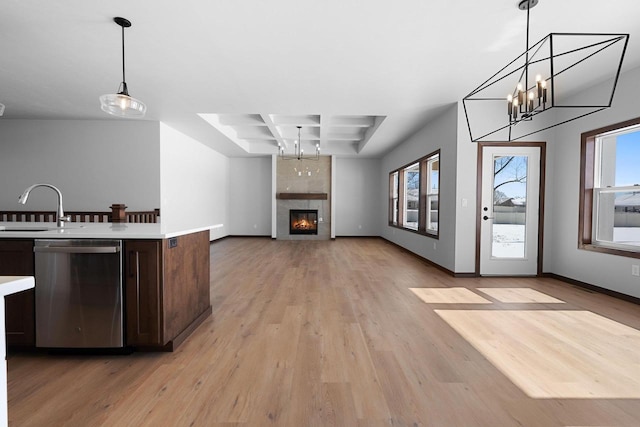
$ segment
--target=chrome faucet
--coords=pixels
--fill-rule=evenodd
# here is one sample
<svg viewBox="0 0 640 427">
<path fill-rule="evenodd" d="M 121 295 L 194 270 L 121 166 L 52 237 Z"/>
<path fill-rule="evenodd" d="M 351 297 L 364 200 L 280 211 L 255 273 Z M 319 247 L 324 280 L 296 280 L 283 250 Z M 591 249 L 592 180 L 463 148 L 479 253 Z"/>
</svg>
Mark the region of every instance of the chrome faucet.
<svg viewBox="0 0 640 427">
<path fill-rule="evenodd" d="M 27 188 L 22 194 L 19 198 L 19 203 L 25 205 L 29 196 L 30 192 L 35 188 L 41 186 L 50 188 L 56 192 L 58 197 L 57 216 L 57 227 L 61 228 L 64 227 L 64 222 L 70 222 L 70 216 L 65 216 L 63 209 L 62 198 L 62 194 L 60 190 L 56 187 L 50 184 L 42 183 L 40 184 L 35 184 Z"/>
</svg>

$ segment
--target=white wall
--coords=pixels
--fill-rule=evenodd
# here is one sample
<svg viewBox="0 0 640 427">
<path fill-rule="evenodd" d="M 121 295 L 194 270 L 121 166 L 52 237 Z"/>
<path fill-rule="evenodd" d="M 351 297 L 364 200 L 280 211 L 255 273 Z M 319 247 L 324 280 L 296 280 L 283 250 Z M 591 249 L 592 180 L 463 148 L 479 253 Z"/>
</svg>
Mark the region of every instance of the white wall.
<svg viewBox="0 0 640 427">
<path fill-rule="evenodd" d="M 333 187 L 335 194 L 335 214 L 334 219 L 336 230 L 336 236 L 379 236 L 381 229 L 380 225 L 386 216 L 386 211 L 380 201 L 381 195 L 379 187 L 381 160 L 376 159 L 336 158 L 335 174 L 336 178 Z"/>
<path fill-rule="evenodd" d="M 229 235 L 252 235 L 271 236 L 272 214 L 271 210 L 272 204 L 272 157 L 254 158 L 229 158 Z"/>
<path fill-rule="evenodd" d="M 162 229 L 168 231 L 178 229 L 194 228 L 213 225 L 218 226 L 211 231 L 211 240 L 229 235 L 229 216 L 228 212 L 229 202 L 229 159 L 195 140 L 160 122 L 160 151 L 161 215 Z"/>
<path fill-rule="evenodd" d="M 456 196 L 455 237 L 455 273 L 475 273 L 476 245 L 476 210 L 477 188 L 477 153 L 478 147 L 476 143 L 471 142 L 462 103 L 459 102 L 457 108 L 458 123 L 457 144 Z"/>
<path fill-rule="evenodd" d="M 631 276 L 631 265 L 640 264 L 638 259 L 592 252 L 578 249 L 578 221 L 580 166 L 580 137 L 581 133 L 640 116 L 640 67 L 621 75 L 614 99 L 612 108 L 555 128 L 547 147 L 552 177 L 548 176 L 547 189 L 549 193 L 546 222 L 552 222 L 553 232 L 549 237 L 546 244 L 545 271 L 550 272 L 636 297 L 640 297 L 640 278 Z"/>
<path fill-rule="evenodd" d="M 455 271 L 456 265 L 455 258 L 456 208 L 457 134 L 458 113 L 457 104 L 454 104 L 442 114 L 427 124 L 419 131 L 386 155 L 382 160 L 382 169 L 381 176 L 378 181 L 380 197 L 382 201 L 380 210 L 384 213 L 381 221 L 382 237 L 399 245 L 451 271 Z M 436 150 L 441 149 L 440 158 L 440 186 L 439 239 L 433 238 L 393 227 L 388 226 L 388 208 L 386 204 L 389 192 L 389 173 Z"/>
<path fill-rule="evenodd" d="M 124 203 L 132 210 L 149 210 L 160 207 L 159 126 L 157 122 L 143 121 L 99 120 L 90 121 L 72 120 L 11 120 L 1 119 L 0 124 L 0 209 L 11 210 L 55 210 L 57 199 L 54 192 L 45 188 L 35 189 L 29 198 L 26 207 L 17 203 L 18 197 L 28 186 L 37 183 L 50 183 L 61 189 L 65 210 L 87 210 L 108 211 L 111 203 Z"/>
</svg>

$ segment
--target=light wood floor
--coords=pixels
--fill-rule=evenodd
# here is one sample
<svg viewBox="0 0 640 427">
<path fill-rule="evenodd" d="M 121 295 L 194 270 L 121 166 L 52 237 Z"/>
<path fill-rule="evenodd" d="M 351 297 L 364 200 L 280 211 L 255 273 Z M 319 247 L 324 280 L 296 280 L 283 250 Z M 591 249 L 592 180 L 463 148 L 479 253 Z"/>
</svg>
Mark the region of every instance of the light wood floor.
<svg viewBox="0 0 640 427">
<path fill-rule="evenodd" d="M 160 354 L 138 353 L 127 356 L 85 356 L 11 355 L 8 361 L 10 426 L 266 426 L 564 426 L 639 426 L 640 406 L 637 390 L 640 379 L 640 307 L 554 280 L 501 278 L 455 279 L 380 239 L 340 239 L 330 242 L 281 242 L 263 238 L 229 238 L 212 244 L 211 287 L 213 314 L 176 352 Z M 450 293 L 426 289 L 416 293 L 414 288 L 464 288 Z M 621 384 L 617 394 L 606 394 L 599 386 L 616 389 L 616 380 Z M 578 391 L 581 397 L 567 397 L 556 389 Z M 570 373 L 563 370 L 568 365 L 575 367 Z M 465 294 L 475 297 L 465 303 Z"/>
</svg>

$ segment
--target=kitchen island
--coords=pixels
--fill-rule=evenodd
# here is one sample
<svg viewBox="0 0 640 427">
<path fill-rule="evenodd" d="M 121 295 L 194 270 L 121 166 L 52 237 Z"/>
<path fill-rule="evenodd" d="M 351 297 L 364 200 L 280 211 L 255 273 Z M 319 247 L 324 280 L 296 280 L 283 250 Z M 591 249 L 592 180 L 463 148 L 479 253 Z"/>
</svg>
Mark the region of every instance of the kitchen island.
<svg viewBox="0 0 640 427">
<path fill-rule="evenodd" d="M 6 349 L 4 339 L 4 303 L 0 305 L 0 332 L 3 332 L 0 336 L 0 355 L 1 359 L 0 366 L 0 425 L 8 426 L 7 405 L 7 376 Z M 7 297 L 16 293 L 28 290 L 34 288 L 34 278 L 29 276 L 0 276 L 0 296 L 3 300 Z"/>
<path fill-rule="evenodd" d="M 0 275 L 35 276 L 35 268 L 33 248 L 35 239 L 117 239 L 123 241 L 122 260 L 124 323 L 125 346 L 138 350 L 173 351 L 203 321 L 211 314 L 209 283 L 209 227 L 167 230 L 161 224 L 113 223 L 71 223 L 60 229 L 49 223 L 28 223 L 0 222 Z M 30 290 L 8 297 L 6 303 L 7 343 L 9 347 L 35 348 L 35 306 L 34 291 Z"/>
</svg>

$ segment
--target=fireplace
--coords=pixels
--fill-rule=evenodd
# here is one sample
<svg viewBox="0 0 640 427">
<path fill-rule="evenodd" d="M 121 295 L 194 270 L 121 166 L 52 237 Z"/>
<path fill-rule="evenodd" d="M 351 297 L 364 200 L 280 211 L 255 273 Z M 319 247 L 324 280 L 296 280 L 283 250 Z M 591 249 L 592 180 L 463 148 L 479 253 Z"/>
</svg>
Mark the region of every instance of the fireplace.
<svg viewBox="0 0 640 427">
<path fill-rule="evenodd" d="M 289 233 L 292 235 L 296 234 L 309 235 L 318 235 L 318 210 L 308 210 L 290 209 Z"/>
</svg>

